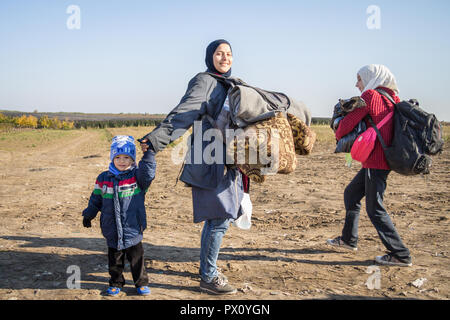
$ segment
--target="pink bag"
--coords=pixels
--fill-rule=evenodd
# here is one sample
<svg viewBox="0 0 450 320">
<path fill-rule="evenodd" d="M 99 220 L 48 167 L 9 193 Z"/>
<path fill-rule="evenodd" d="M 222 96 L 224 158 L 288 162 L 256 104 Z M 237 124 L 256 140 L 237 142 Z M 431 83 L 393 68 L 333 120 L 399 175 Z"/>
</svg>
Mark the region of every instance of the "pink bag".
<svg viewBox="0 0 450 320">
<path fill-rule="evenodd" d="M 377 138 L 377 134 L 373 127 L 369 127 L 366 131 L 359 135 L 353 144 L 351 150 L 351 155 L 353 159 L 362 163 L 366 161 L 373 150 L 375 145 L 375 142 Z M 394 112 L 390 112 L 377 126 L 378 130 L 393 117 Z"/>
</svg>

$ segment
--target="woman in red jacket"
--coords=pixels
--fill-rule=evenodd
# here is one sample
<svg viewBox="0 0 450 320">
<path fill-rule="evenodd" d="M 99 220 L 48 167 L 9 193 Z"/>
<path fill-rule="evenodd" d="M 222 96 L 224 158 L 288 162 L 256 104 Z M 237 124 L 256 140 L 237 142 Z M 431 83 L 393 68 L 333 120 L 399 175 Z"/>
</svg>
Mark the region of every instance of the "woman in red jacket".
<svg viewBox="0 0 450 320">
<path fill-rule="evenodd" d="M 383 256 L 376 256 L 375 262 L 385 265 L 412 266 L 410 253 L 403 243 L 397 231 L 383 205 L 383 197 L 390 168 L 389 168 L 381 145 L 377 138 L 374 149 L 368 159 L 362 164 L 362 168 L 346 188 L 344 192 L 344 200 L 346 211 L 345 223 L 342 231 L 342 235 L 335 238 L 327 240 L 327 244 L 355 251 L 357 250 L 358 230 L 358 224 L 362 198 L 366 196 L 366 211 L 379 236 L 389 253 Z M 394 105 L 374 89 L 382 89 L 390 95 L 396 103 L 401 102 L 397 95 L 399 91 L 394 77 L 387 67 L 380 65 L 368 65 L 358 70 L 356 87 L 362 92 L 361 98 L 365 101 L 366 107 L 355 109 L 341 120 L 335 134 L 338 140 L 352 131 L 355 126 L 369 114 L 376 125 L 388 114 L 393 111 Z M 393 123 L 391 119 L 379 130 L 387 146 L 391 144 L 393 132 Z M 370 123 L 365 119 L 367 126 L 370 127 Z"/>
</svg>

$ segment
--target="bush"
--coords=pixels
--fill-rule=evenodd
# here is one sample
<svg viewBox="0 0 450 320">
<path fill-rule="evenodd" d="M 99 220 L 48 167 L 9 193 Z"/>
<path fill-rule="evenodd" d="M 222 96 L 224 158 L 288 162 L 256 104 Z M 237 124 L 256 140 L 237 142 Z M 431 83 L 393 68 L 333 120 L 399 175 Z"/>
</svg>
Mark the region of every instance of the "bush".
<svg viewBox="0 0 450 320">
<path fill-rule="evenodd" d="M 29 115 L 31 116 L 27 116 L 23 115 L 23 116 L 14 118 L 14 123 L 15 123 L 17 127 L 24 128 L 37 128 L 38 123 L 38 119 L 36 117 Z"/>
<path fill-rule="evenodd" d="M 38 121 L 38 128 L 48 128 L 50 127 L 50 123 L 51 123 L 49 118 L 46 114 L 45 116 L 40 117 Z"/>
<path fill-rule="evenodd" d="M 67 119 L 63 121 L 62 120 L 61 127 L 63 130 L 67 130 L 74 129 L 74 122 L 68 121 Z"/>
<path fill-rule="evenodd" d="M 0 114 L 0 123 L 10 123 L 9 118 L 3 114 L 1 112 Z"/>
</svg>

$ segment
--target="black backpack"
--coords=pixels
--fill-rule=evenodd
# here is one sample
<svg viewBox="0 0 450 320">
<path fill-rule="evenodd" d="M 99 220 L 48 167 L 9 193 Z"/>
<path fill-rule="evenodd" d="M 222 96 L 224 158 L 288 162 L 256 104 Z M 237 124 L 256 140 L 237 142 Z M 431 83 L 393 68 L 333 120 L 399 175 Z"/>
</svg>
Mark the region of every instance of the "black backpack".
<svg viewBox="0 0 450 320">
<path fill-rule="evenodd" d="M 380 133 L 370 118 L 369 121 L 375 130 L 383 148 L 387 162 L 391 170 L 403 175 L 429 174 L 432 162 L 430 155 L 435 155 L 442 152 L 444 143 L 442 132 L 442 127 L 435 115 L 426 112 L 420 108 L 417 100 L 402 101 L 396 104 L 391 96 L 381 89 L 375 90 L 391 101 L 394 105 L 394 131 L 391 146 L 386 146 Z"/>
</svg>

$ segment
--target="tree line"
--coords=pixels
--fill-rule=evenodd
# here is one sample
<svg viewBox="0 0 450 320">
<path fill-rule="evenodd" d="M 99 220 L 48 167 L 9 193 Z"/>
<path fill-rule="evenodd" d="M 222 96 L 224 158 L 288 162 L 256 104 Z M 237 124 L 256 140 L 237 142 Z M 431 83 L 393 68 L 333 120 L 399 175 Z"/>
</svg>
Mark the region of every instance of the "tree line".
<svg viewBox="0 0 450 320">
<path fill-rule="evenodd" d="M 5 114 L 0 113 L 0 123 L 9 124 L 15 127 L 20 128 L 38 128 L 57 129 L 61 129 L 65 130 L 74 129 L 74 122 L 66 119 L 65 120 L 61 120 L 56 117 L 54 118 L 50 118 L 47 116 L 43 116 L 39 118 L 31 115 L 25 115 L 13 117 L 4 115 Z"/>
<path fill-rule="evenodd" d="M 40 117 L 36 117 L 32 115 L 12 116 L 7 116 L 1 113 L 0 114 L 0 123 L 5 123 L 17 128 L 34 128 L 38 129 L 42 128 L 49 129 L 60 129 L 65 130 L 85 128 L 111 128 L 137 126 L 157 126 L 163 119 L 125 119 L 103 120 L 75 120 L 71 121 L 67 119 L 61 120 L 56 117 L 49 117 L 46 115 Z"/>
<path fill-rule="evenodd" d="M 119 120 L 78 120 L 74 121 L 74 126 L 76 129 L 85 128 L 111 128 L 126 127 L 149 126 L 156 126 L 163 121 L 161 119 L 123 119 Z"/>
<path fill-rule="evenodd" d="M 97 120 L 75 120 L 71 121 L 67 119 L 61 120 L 57 117 L 49 117 L 46 115 L 38 117 L 32 115 L 8 116 L 0 113 L 0 123 L 6 123 L 18 128 L 33 128 L 60 129 L 65 130 L 86 128 L 112 128 L 127 127 L 150 126 L 156 126 L 161 123 L 163 119 L 119 119 Z M 312 125 L 328 125 L 330 122 L 330 118 L 312 118 Z"/>
</svg>

